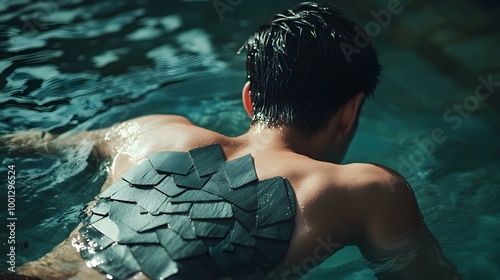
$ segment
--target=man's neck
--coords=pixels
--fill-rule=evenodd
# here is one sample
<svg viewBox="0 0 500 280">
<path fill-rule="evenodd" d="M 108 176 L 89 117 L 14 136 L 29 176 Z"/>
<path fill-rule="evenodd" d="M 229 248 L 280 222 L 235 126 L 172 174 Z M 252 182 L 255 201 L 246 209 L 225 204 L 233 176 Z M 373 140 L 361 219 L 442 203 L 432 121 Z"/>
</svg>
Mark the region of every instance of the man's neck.
<svg viewBox="0 0 500 280">
<path fill-rule="evenodd" d="M 326 150 L 328 143 L 326 135 L 323 133 L 317 133 L 310 135 L 304 133 L 295 128 L 287 126 L 281 126 L 269 127 L 263 124 L 258 123 L 251 126 L 247 133 L 237 137 L 238 141 L 245 143 L 249 146 L 259 150 L 286 151 L 292 152 L 304 155 L 314 159 L 322 158 L 322 153 Z"/>
</svg>

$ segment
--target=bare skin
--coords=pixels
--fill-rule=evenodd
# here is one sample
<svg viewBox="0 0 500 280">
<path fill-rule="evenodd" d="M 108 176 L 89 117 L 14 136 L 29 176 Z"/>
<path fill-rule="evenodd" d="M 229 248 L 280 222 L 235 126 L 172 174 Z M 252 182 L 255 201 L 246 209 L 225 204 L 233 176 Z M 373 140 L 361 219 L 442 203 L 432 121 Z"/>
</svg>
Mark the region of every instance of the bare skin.
<svg viewBox="0 0 500 280">
<path fill-rule="evenodd" d="M 287 127 L 269 127 L 257 124 L 252 126 L 246 134 L 238 137 L 229 137 L 196 126 L 182 116 L 152 115 L 131 120 L 110 128 L 78 135 L 78 139 L 86 138 L 95 142 L 95 155 L 112 159 L 112 164 L 108 179 L 101 191 L 120 178 L 124 172 L 144 160 L 150 154 L 162 151 L 184 151 L 211 144 L 220 144 L 228 161 L 248 154 L 252 155 L 259 180 L 280 176 L 288 178 L 295 192 L 298 205 L 296 218 L 296 226 L 287 255 L 271 277 L 279 279 L 298 279 L 305 271 L 296 269 L 307 259 L 313 258 L 319 263 L 346 245 L 356 245 L 369 260 L 375 260 L 378 255 L 390 252 L 386 244 L 394 244 L 395 239 L 402 238 L 411 244 L 415 242 L 409 234 L 416 231 L 424 232 L 424 240 L 434 244 L 428 247 L 435 251 L 434 260 L 427 256 L 417 257 L 403 269 L 379 276 L 380 279 L 458 279 L 455 267 L 445 259 L 434 239 L 425 226 L 412 189 L 400 175 L 388 168 L 371 164 L 338 164 L 343 157 L 355 132 L 358 111 L 365 94 L 359 93 L 330 120 L 327 128 L 313 135 L 305 135 L 293 128 Z M 103 274 L 86 266 L 79 253 L 70 245 L 81 238 L 75 229 L 70 237 L 41 259 L 24 265 L 19 270 L 19 274 L 36 276 L 45 279 L 106 279 Z M 251 115 L 249 84 L 243 89 L 243 100 L 247 112 Z M 46 140 L 55 146 L 70 142 L 71 136 Z M 133 279 L 147 279 L 144 275 L 138 274 Z M 422 269 L 414 270 L 417 265 Z"/>
</svg>

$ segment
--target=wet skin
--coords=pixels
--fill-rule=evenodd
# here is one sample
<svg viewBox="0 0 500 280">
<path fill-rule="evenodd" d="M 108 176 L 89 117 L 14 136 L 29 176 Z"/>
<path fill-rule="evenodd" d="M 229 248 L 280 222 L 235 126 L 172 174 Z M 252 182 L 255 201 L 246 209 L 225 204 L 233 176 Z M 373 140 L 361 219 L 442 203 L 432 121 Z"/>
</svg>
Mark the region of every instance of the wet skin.
<svg viewBox="0 0 500 280">
<path fill-rule="evenodd" d="M 386 254 L 397 256 L 401 251 L 388 250 L 388 245 L 403 246 L 393 240 L 401 237 L 406 245 L 418 242 L 424 244 L 434 252 L 432 259 L 428 256 L 417 256 L 403 269 L 378 276 L 382 279 L 458 279 L 455 267 L 444 258 L 437 243 L 425 226 L 412 189 L 400 175 L 385 167 L 373 164 L 338 164 L 347 150 L 356 128 L 358 111 L 363 95 L 359 94 L 349 102 L 329 123 L 325 130 L 313 135 L 305 135 L 290 127 L 269 127 L 257 124 L 251 127 L 247 133 L 238 137 L 229 137 L 196 126 L 184 117 L 168 115 L 152 115 L 131 120 L 106 129 L 59 137 L 48 137 L 43 146 L 49 151 L 83 140 L 93 141 L 95 155 L 113 160 L 110 171 L 101 192 L 114 182 L 120 179 L 122 174 L 145 159 L 148 155 L 163 151 L 185 151 L 212 144 L 220 144 L 227 161 L 249 154 L 253 156 L 258 180 L 281 176 L 289 180 L 296 194 L 297 202 L 296 226 L 287 255 L 270 277 L 278 279 L 296 279 L 305 271 L 300 268 L 305 260 L 312 258 L 319 263 L 346 245 L 356 245 L 369 260 L 376 262 L 379 255 Z M 73 246 L 81 240 L 76 228 L 69 237 L 41 259 L 24 265 L 19 270 L 19 274 L 36 276 L 45 279 L 106 279 L 104 275 L 87 266 Z M 133 279 L 147 279 L 144 275 L 138 274 Z M 415 270 L 416 265 L 422 269 Z M 15 137 L 9 140 L 15 142 Z"/>
</svg>

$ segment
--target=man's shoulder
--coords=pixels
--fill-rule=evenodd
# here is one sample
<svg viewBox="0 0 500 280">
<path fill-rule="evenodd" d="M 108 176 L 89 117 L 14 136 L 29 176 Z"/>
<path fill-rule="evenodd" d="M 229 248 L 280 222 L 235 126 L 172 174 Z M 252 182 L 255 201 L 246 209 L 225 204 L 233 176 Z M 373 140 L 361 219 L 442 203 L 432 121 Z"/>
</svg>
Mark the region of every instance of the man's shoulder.
<svg viewBox="0 0 500 280">
<path fill-rule="evenodd" d="M 384 238 L 393 237 L 415 228 L 421 224 L 422 218 L 413 190 L 406 180 L 397 172 L 387 167 L 376 164 L 364 164 L 352 167 L 355 173 L 359 174 L 360 182 L 357 187 L 356 200 L 359 207 L 365 209 L 366 228 L 370 228 L 374 229 L 372 233 L 375 237 Z"/>
<path fill-rule="evenodd" d="M 187 118 L 179 115 L 161 114 L 150 114 L 152 115 L 147 115 L 138 117 L 130 120 L 129 122 L 134 122 L 142 124 L 168 125 L 169 124 L 180 124 L 193 125 L 193 123 Z"/>
<path fill-rule="evenodd" d="M 346 188 L 357 192 L 362 191 L 373 191 L 377 190 L 382 191 L 393 191 L 407 185 L 406 180 L 397 172 L 387 167 L 378 164 L 356 163 L 342 165 L 326 164 L 323 171 L 328 178 L 332 179 L 331 183 L 328 187 L 335 188 Z"/>
<path fill-rule="evenodd" d="M 392 201 L 407 201 L 414 200 L 414 195 L 412 189 L 404 177 L 394 170 L 385 166 L 377 164 L 355 164 L 344 165 L 345 173 L 346 178 L 353 178 L 353 180 L 346 180 L 345 186 L 354 192 L 360 201 L 366 205 L 373 206 L 384 207 L 391 204 Z"/>
<path fill-rule="evenodd" d="M 355 164 L 325 166 L 322 177 L 324 181 L 320 190 L 317 190 L 315 205 L 309 205 L 312 214 L 327 213 L 329 215 L 321 215 L 322 219 L 331 221 L 331 213 L 342 213 L 342 228 L 349 228 L 353 237 L 363 235 L 368 228 L 379 229 L 375 234 L 378 238 L 394 236 L 416 227 L 420 222 L 421 218 L 413 191 L 405 179 L 395 171 L 387 167 L 376 164 Z M 339 228 L 338 223 L 331 226 L 333 232 Z M 353 238 L 350 242 L 355 242 Z"/>
<path fill-rule="evenodd" d="M 332 202 L 340 200 L 346 201 L 350 201 L 349 205 L 354 207 L 354 204 L 359 204 L 362 208 L 380 206 L 380 202 L 392 199 L 396 199 L 401 196 L 405 196 L 410 200 L 413 193 L 410 187 L 404 178 L 395 171 L 387 167 L 376 164 L 355 163 L 342 165 L 323 162 L 316 162 L 310 164 L 305 175 L 306 179 L 301 181 L 306 182 L 308 186 L 314 185 L 315 186 L 310 193 L 314 196 L 316 201 L 321 201 L 329 205 L 336 206 Z"/>
<path fill-rule="evenodd" d="M 406 207 L 410 205 L 416 205 L 413 191 L 409 184 L 399 173 L 383 165 L 375 164 L 353 163 L 354 164 L 338 165 L 332 167 L 329 176 L 329 182 L 324 185 L 332 195 L 337 195 L 341 194 L 352 202 L 352 206 L 357 205 L 359 208 L 384 211 L 388 208 L 391 211 Z"/>
<path fill-rule="evenodd" d="M 363 235 L 368 221 L 373 220 L 372 213 L 379 213 L 385 215 L 401 206 L 395 205 L 398 196 L 403 197 L 404 192 L 409 190 L 405 180 L 396 172 L 383 166 L 372 164 L 363 164 L 357 163 L 341 165 L 324 162 L 311 162 L 311 167 L 306 170 L 306 178 L 299 187 L 305 187 L 299 190 L 299 194 L 302 195 L 304 216 L 312 224 L 317 225 L 317 230 L 331 234 L 335 233 L 336 237 L 346 243 L 354 244 L 359 237 Z M 410 195 L 404 200 L 411 200 Z"/>
<path fill-rule="evenodd" d="M 136 139 L 138 144 L 149 143 L 149 146 L 153 148 L 149 153 L 156 152 L 160 150 L 168 150 L 178 146 L 186 149 L 190 149 L 190 143 L 196 139 L 209 137 L 210 133 L 192 123 L 188 118 L 178 115 L 155 114 L 153 115 L 147 115 L 132 119 L 122 124 L 122 126 L 129 127 L 136 127 L 140 135 Z"/>
</svg>

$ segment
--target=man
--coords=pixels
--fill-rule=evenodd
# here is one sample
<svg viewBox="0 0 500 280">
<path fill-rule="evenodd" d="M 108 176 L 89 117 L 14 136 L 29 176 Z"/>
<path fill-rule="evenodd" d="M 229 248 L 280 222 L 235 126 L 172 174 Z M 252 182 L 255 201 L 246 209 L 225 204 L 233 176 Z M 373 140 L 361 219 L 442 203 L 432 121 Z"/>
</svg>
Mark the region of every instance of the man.
<svg viewBox="0 0 500 280">
<path fill-rule="evenodd" d="M 355 133 L 361 108 L 365 99 L 373 94 L 379 79 L 380 67 L 375 49 L 370 45 L 354 53 L 348 53 L 348 46 L 354 46 L 355 37 L 365 33 L 355 24 L 344 16 L 337 7 L 324 4 L 304 3 L 275 16 L 270 22 L 261 26 L 246 44 L 248 80 L 242 91 L 243 104 L 253 122 L 247 133 L 238 137 L 229 137 L 196 126 L 184 117 L 167 115 L 144 116 L 106 129 L 65 137 L 42 136 L 43 144 L 31 143 L 49 151 L 85 139 L 95 141 L 95 155 L 112 159 L 112 166 L 103 191 L 110 185 L 119 181 L 133 167 L 146 161 L 150 155 L 161 152 L 184 152 L 216 144 L 220 146 L 226 161 L 230 161 L 248 154 L 252 156 L 257 178 L 261 181 L 278 176 L 285 178 L 291 185 L 296 199 L 295 227 L 285 255 L 267 276 L 278 279 L 298 279 L 303 273 L 297 269 L 305 260 L 313 258 L 319 263 L 346 245 L 358 246 L 379 279 L 458 279 L 456 268 L 442 255 L 440 247 L 424 223 L 414 195 L 408 183 L 397 173 L 385 167 L 372 164 L 340 164 Z M 65 279 L 71 276 L 80 279 L 104 279 L 104 274 L 86 266 L 84 260 L 70 244 L 82 239 L 76 229 L 69 238 L 40 260 L 24 265 L 19 274 L 51 279 Z M 14 136 L 9 139 L 11 144 L 26 145 L 24 136 Z M 140 272 L 137 277 L 147 277 Z M 318 248 L 324 248 L 320 255 Z"/>
</svg>

